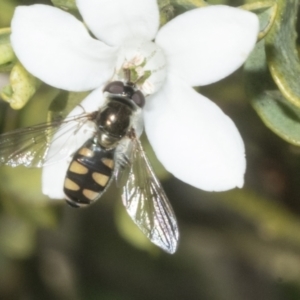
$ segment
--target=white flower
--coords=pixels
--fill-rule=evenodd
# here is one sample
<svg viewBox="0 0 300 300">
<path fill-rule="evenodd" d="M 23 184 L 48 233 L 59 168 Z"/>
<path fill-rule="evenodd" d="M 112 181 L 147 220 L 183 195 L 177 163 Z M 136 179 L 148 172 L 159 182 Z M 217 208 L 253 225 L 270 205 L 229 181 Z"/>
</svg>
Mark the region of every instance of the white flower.
<svg viewBox="0 0 300 300">
<path fill-rule="evenodd" d="M 28 71 L 45 82 L 55 87 L 72 91 L 79 91 L 95 89 L 82 103 L 87 112 L 96 111 L 104 102 L 102 88 L 107 82 L 118 77 L 120 68 L 133 67 L 139 76 L 150 70 L 151 75 L 139 88 L 146 94 L 153 94 L 146 98 L 144 113 L 145 129 L 149 140 L 158 158 L 168 170 L 178 178 L 198 188 L 209 191 L 220 191 L 242 186 L 246 164 L 243 142 L 235 125 L 214 103 L 194 90 L 192 86 L 207 85 L 224 78 L 242 65 L 255 45 L 258 29 L 258 19 L 254 14 L 239 9 L 218 5 L 191 10 L 177 17 L 158 30 L 159 24 L 159 12 L 156 0 L 76 0 L 77 6 L 86 24 L 97 40 L 90 36 L 85 26 L 71 15 L 57 8 L 44 5 L 35 5 L 18 7 L 13 18 L 11 39 L 16 55 Z M 43 171 L 43 192 L 53 198 L 63 198 L 63 183 L 68 163 L 67 159 L 46 167 Z M 72 139 L 73 151 L 84 143 L 92 133 L 85 128 Z M 70 114 L 81 113 L 78 107 Z"/>
</svg>

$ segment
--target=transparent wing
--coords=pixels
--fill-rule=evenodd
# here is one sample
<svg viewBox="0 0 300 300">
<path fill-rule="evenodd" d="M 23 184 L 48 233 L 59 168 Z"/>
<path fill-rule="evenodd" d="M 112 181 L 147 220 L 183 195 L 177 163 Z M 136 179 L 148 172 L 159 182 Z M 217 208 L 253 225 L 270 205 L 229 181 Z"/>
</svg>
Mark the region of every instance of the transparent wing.
<svg viewBox="0 0 300 300">
<path fill-rule="evenodd" d="M 139 140 L 135 138 L 129 144 L 128 139 L 121 147 L 126 148 L 125 154 L 121 157 L 124 150 L 118 150 L 119 154 L 117 159 L 118 163 L 116 177 L 117 183 L 121 183 L 127 177 L 123 190 L 122 197 L 123 203 L 129 215 L 146 236 L 155 244 L 167 252 L 172 254 L 176 251 L 179 235 L 176 218 L 170 203 L 160 183 L 156 177 L 147 158 Z M 127 157 L 129 152 L 131 152 L 131 157 Z"/>
<path fill-rule="evenodd" d="M 72 138 L 80 128 L 94 117 L 94 113 L 92 113 L 69 117 L 63 120 L 40 124 L 35 126 L 19 129 L 0 135 L 0 164 L 15 167 L 21 165 L 28 167 L 41 167 L 50 161 L 53 162 L 53 157 L 47 157 L 47 152 L 51 143 L 63 136 L 64 142 L 59 150 L 60 154 L 56 156 L 55 160 L 62 159 L 68 155 L 66 148 L 70 147 L 69 143 Z"/>
</svg>

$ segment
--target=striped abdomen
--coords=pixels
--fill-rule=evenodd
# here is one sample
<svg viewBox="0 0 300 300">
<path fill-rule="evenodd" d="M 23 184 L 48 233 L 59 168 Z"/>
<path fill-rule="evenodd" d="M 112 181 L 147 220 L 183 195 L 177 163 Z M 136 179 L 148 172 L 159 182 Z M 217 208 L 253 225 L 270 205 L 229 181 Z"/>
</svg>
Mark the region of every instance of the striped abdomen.
<svg viewBox="0 0 300 300">
<path fill-rule="evenodd" d="M 67 172 L 64 184 L 64 191 L 67 201 L 71 206 L 78 207 L 90 204 L 100 197 L 108 186 L 113 176 L 114 162 L 114 155 L 115 149 L 107 150 L 103 148 L 92 139 L 90 139 L 76 152 L 70 165 Z"/>
</svg>

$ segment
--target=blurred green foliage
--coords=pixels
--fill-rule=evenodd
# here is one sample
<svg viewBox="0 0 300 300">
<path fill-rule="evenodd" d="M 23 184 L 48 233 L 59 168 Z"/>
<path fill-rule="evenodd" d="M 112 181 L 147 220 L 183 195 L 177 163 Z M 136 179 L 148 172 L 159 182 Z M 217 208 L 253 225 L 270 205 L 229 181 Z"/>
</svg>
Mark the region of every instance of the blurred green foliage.
<svg viewBox="0 0 300 300">
<path fill-rule="evenodd" d="M 297 145 L 300 143 L 299 129 L 299 118 L 300 114 L 299 103 L 299 91 L 298 80 L 300 68 L 300 62 L 298 56 L 296 41 L 296 25 L 298 1 L 278 1 L 274 24 L 264 40 L 257 44 L 256 48 L 253 52 L 245 65 L 246 80 L 245 80 L 248 93 L 251 98 L 251 102 L 254 108 L 263 121 L 268 127 L 282 138 L 288 142 Z M 267 18 L 267 15 L 263 15 L 262 18 Z"/>
<path fill-rule="evenodd" d="M 66 206 L 60 201 L 51 201 L 41 194 L 41 170 L 1 167 L 0 176 L 0 298 L 5 300 L 16 299 L 148 299 L 271 300 L 289 300 L 300 299 L 300 153 L 298 89 L 299 62 L 295 35 L 299 30 L 296 20 L 298 1 L 186 0 L 159 0 L 162 25 L 185 10 L 212 4 L 225 4 L 236 6 L 252 7 L 260 17 L 262 31 L 266 30 L 267 36 L 260 42 L 246 64 L 244 71 L 247 95 L 245 94 L 241 70 L 216 84 L 201 88 L 201 93 L 216 101 L 235 122 L 240 130 L 246 144 L 248 166 L 245 189 L 222 193 L 206 193 L 193 188 L 171 177 L 157 161 L 145 138 L 143 143 L 156 172 L 164 182 L 164 186 L 176 213 L 181 233 L 181 238 L 178 252 L 172 256 L 166 255 L 146 240 L 131 222 L 121 204 L 118 190 L 112 186 L 103 199 L 88 209 L 75 210 Z M 13 95 L 26 95 L 23 109 L 15 111 L 6 102 L 0 101 L 0 127 L 2 132 L 39 123 L 59 117 L 64 117 L 68 111 L 85 97 L 87 93 L 67 93 L 38 82 L 25 72 L 21 73 L 23 78 L 3 90 L 2 98 L 12 99 Z M 0 29 L 9 27 L 15 6 L 36 3 L 54 4 L 77 15 L 75 1 L 65 0 L 42 1 L 26 0 L 0 0 Z M 22 69 L 12 54 L 6 31 L 0 31 L 0 71 L 10 71 L 12 67 Z M 23 86 L 17 86 L 21 82 L 30 86 L 31 94 L 22 91 Z M 276 2 L 278 6 L 277 10 L 271 5 Z M 275 11 L 275 20 L 273 25 L 272 15 Z M 258 112 L 258 118 L 251 106 Z"/>
<path fill-rule="evenodd" d="M 2 91 L 0 95 L 2 99 L 8 102 L 13 109 L 19 109 L 23 108 L 36 92 L 40 85 L 40 81 L 29 73 L 18 61 L 13 66 L 10 72 L 10 84 L 4 87 L 3 87 Z"/>
<path fill-rule="evenodd" d="M 12 48 L 10 44 L 10 29 L 8 28 L 2 28 L 4 29 L 0 29 L 0 72 L 10 72 L 16 59 Z"/>
<path fill-rule="evenodd" d="M 278 7 L 274 24 L 266 37 L 266 53 L 269 69 L 273 78 L 284 97 L 290 102 L 297 107 L 300 108 L 300 88 L 298 83 L 298 79 L 300 75 L 300 62 L 296 42 L 297 37 L 296 26 L 299 1 L 297 0 L 292 0 L 288 1 L 282 0 L 278 2 Z"/>
</svg>

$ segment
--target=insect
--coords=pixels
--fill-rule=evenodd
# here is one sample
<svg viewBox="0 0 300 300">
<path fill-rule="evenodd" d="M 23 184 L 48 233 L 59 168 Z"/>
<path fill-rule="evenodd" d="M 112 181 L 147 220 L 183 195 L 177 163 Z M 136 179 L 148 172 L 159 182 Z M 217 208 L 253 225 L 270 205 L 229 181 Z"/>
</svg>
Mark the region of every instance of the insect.
<svg viewBox="0 0 300 300">
<path fill-rule="evenodd" d="M 71 160 L 64 182 L 64 192 L 67 203 L 73 207 L 81 207 L 89 205 L 100 198 L 115 178 L 118 187 L 122 188 L 122 201 L 129 215 L 145 235 L 155 244 L 167 252 L 173 254 L 176 250 L 179 236 L 176 218 L 170 203 L 148 160 L 137 135 L 138 126 L 145 100 L 143 95 L 131 82 L 113 81 L 104 87 L 105 103 L 98 111 L 70 116 L 63 120 L 46 123 L 13 131 L 0 135 L 0 164 L 7 165 L 14 167 L 21 165 L 28 167 L 42 167 L 67 157 L 69 151 L 58 151 L 57 155 L 49 155 L 49 149 L 58 137 L 65 137 L 65 149 L 71 144 L 77 132 L 85 124 L 89 123 L 93 128 L 91 137 L 87 137 L 86 142 L 70 156 Z"/>
</svg>

